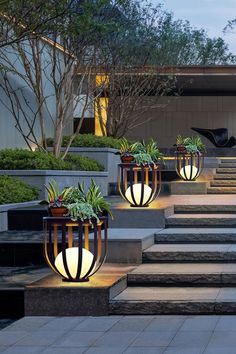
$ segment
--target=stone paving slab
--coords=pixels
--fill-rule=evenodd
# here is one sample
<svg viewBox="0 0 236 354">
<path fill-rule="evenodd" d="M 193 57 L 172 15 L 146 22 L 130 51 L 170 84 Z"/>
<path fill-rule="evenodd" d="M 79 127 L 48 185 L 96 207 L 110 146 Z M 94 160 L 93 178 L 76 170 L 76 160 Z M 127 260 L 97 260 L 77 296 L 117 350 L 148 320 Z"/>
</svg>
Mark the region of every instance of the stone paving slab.
<svg viewBox="0 0 236 354">
<path fill-rule="evenodd" d="M 236 316 L 203 316 L 156 315 L 152 316 L 133 316 L 71 317 L 26 317 L 12 324 L 0 332 L 0 353 L 11 354 L 78 354 L 82 353 L 95 354 L 115 354 L 119 353 L 132 354 L 227 354 L 235 354 L 236 340 Z M 63 330 L 62 326 L 63 322 L 65 326 Z"/>
</svg>

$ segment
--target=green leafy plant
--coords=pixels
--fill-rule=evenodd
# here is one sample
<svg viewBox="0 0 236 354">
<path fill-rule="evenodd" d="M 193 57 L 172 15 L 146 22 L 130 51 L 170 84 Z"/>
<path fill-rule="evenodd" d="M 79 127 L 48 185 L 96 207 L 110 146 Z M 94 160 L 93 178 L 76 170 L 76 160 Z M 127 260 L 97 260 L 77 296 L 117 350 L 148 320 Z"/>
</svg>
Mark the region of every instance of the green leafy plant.
<svg viewBox="0 0 236 354">
<path fill-rule="evenodd" d="M 61 192 L 57 183 L 53 178 L 50 182 L 49 180 L 49 186 L 44 185 L 46 189 L 48 194 L 48 197 L 46 202 L 49 206 L 50 207 L 56 208 L 60 207 L 64 207 L 64 201 L 66 197 L 72 188 L 73 187 L 70 187 L 64 188 Z"/>
<path fill-rule="evenodd" d="M 177 135 L 176 140 L 176 145 L 179 146 L 184 145 L 185 138 L 183 136 L 179 135 Z"/>
<path fill-rule="evenodd" d="M 163 155 L 159 150 L 157 146 L 157 143 L 152 139 L 150 139 L 146 145 L 144 141 L 142 142 L 137 142 L 133 144 L 133 148 L 134 158 L 135 163 L 139 165 L 141 164 L 145 165 L 146 164 L 154 164 L 161 160 L 163 160 Z"/>
<path fill-rule="evenodd" d="M 134 151 L 134 144 L 131 144 L 126 138 L 122 138 L 120 142 L 120 146 L 119 151 L 120 155 L 128 155 L 133 153 Z"/>
<path fill-rule="evenodd" d="M 179 134 L 176 138 L 176 146 L 179 147 L 185 147 L 187 153 L 205 152 L 206 151 L 206 147 L 202 142 L 201 138 L 199 136 L 193 137 L 184 137 L 180 135 Z"/>
<path fill-rule="evenodd" d="M 99 220 L 99 216 L 103 214 L 104 212 L 108 213 L 112 218 L 113 216 L 110 207 L 109 203 L 105 201 L 101 194 L 100 188 L 96 184 L 94 180 L 92 179 L 90 187 L 88 189 L 87 193 L 85 192 L 83 183 L 79 184 L 78 183 L 78 187 L 72 187 L 65 199 L 64 205 L 68 208 L 68 215 L 73 220 L 81 219 L 83 221 L 87 219 L 90 223 L 92 218 Z"/>
<path fill-rule="evenodd" d="M 56 157 L 50 153 L 46 153 L 38 151 L 31 151 L 24 149 L 5 149 L 0 151 L 0 169 L 5 170 L 36 170 L 34 169 L 43 170 L 72 170 L 95 171 L 103 171 L 104 167 L 101 165 L 94 159 L 82 156 L 75 154 L 68 154 L 65 160 Z"/>
<path fill-rule="evenodd" d="M 30 201 L 37 200 L 39 196 L 39 189 L 35 187 L 30 186 L 22 181 L 17 179 L 12 178 L 8 176 L 0 176 L 0 204 L 18 203 Z"/>
<path fill-rule="evenodd" d="M 142 153 L 134 154 L 134 159 L 135 163 L 139 165 L 154 164 L 154 162 L 151 157 L 148 153 L 144 153 L 140 152 Z"/>
</svg>

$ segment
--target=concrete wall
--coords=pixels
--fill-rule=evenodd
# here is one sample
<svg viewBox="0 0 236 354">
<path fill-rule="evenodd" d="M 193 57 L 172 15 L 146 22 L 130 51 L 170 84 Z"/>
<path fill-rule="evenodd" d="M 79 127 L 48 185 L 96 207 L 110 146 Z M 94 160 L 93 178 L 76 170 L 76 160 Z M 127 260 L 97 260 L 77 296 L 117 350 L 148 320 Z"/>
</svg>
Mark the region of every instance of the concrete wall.
<svg viewBox="0 0 236 354">
<path fill-rule="evenodd" d="M 196 135 L 196 133 L 191 130 L 191 127 L 210 128 L 228 128 L 230 135 L 236 136 L 236 96 L 186 96 L 182 97 L 164 97 L 159 101 L 164 106 L 144 114 L 147 120 L 152 117 L 152 120 L 138 127 L 127 133 L 127 137 L 137 139 L 147 139 L 150 137 L 157 139 L 159 147 L 170 147 L 175 143 L 175 139 L 178 134 L 185 135 Z M 213 146 L 207 139 L 203 138 L 204 143 L 209 147 Z M 151 104 L 152 97 L 149 98 Z"/>
<path fill-rule="evenodd" d="M 108 172 L 106 171 L 102 172 L 98 171 L 70 171 L 48 170 L 0 170 L 0 175 L 7 175 L 12 177 L 17 178 L 32 186 L 38 187 L 40 189 L 39 198 L 42 199 L 47 199 L 47 193 L 45 187 L 52 179 L 56 180 L 58 184 L 60 190 L 70 186 L 78 186 L 78 183 L 84 183 L 85 190 L 87 190 L 91 183 L 91 180 L 94 179 L 96 183 L 100 188 L 101 192 L 103 196 L 108 196 Z"/>
</svg>

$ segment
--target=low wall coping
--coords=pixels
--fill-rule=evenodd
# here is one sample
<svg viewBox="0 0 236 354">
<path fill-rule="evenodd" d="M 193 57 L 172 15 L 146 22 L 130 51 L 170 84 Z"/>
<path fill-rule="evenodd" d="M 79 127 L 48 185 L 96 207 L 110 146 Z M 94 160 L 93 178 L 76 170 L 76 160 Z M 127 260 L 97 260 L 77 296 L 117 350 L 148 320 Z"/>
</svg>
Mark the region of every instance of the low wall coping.
<svg viewBox="0 0 236 354">
<path fill-rule="evenodd" d="M 12 203 L 0 205 L 0 213 L 4 212 L 8 212 L 6 211 L 13 209 L 20 207 L 25 207 L 37 205 L 40 201 L 41 200 L 36 200 L 34 201 L 25 202 L 19 203 Z"/>
<path fill-rule="evenodd" d="M 108 175 L 108 171 L 84 171 L 64 170 L 0 170 L 0 175 L 8 175 L 8 174 L 12 176 L 33 176 L 72 176 L 97 177 L 107 177 Z"/>
<path fill-rule="evenodd" d="M 70 147 L 68 152 L 90 152 L 107 153 L 105 152 L 115 154 L 118 150 L 118 149 L 107 147 Z M 52 147 L 48 148 L 48 151 L 52 151 Z M 65 148 L 61 148 L 61 151 L 65 151 Z"/>
</svg>

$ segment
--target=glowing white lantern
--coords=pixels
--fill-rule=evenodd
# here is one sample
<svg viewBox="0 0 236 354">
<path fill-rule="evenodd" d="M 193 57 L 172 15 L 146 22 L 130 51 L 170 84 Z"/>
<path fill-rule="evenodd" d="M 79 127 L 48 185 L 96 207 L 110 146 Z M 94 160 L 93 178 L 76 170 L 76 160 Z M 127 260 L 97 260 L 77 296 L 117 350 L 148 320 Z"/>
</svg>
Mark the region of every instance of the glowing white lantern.
<svg viewBox="0 0 236 354">
<path fill-rule="evenodd" d="M 142 185 L 141 183 L 136 183 L 138 184 L 133 184 L 133 190 L 134 200 L 135 200 L 137 204 L 141 204 Z M 144 189 L 143 198 L 142 205 L 143 205 L 148 201 L 152 194 L 152 189 L 147 185 L 145 184 L 143 185 Z M 128 187 L 125 194 L 126 199 L 131 203 L 129 204 L 134 204 L 134 203 L 131 192 L 131 187 Z"/>
<path fill-rule="evenodd" d="M 67 264 L 71 277 L 75 279 L 77 274 L 78 264 L 79 259 L 78 255 L 79 251 L 78 252 L 78 247 L 73 247 L 65 249 Z M 92 264 L 94 256 L 91 252 L 83 248 L 82 251 L 82 266 L 80 276 L 80 278 L 83 278 L 88 272 Z M 55 265 L 56 267 L 63 277 L 68 278 L 67 274 L 65 270 L 62 254 L 62 252 L 60 252 L 57 256 L 55 260 Z"/>
<path fill-rule="evenodd" d="M 184 166 L 186 167 L 181 168 L 180 173 L 181 177 L 186 180 L 193 180 L 197 177 L 198 173 L 198 169 L 195 166 L 191 165 L 193 166 L 189 165 Z"/>
</svg>

